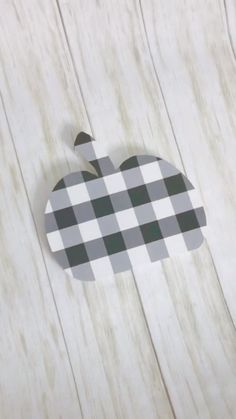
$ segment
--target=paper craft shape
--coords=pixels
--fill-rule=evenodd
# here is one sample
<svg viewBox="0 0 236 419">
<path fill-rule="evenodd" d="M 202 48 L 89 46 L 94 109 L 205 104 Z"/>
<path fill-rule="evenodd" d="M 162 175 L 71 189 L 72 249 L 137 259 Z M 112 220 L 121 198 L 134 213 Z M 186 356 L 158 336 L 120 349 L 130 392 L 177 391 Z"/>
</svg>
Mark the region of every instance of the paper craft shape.
<svg viewBox="0 0 236 419">
<path fill-rule="evenodd" d="M 47 238 L 51 249 L 62 268 L 73 277 L 83 280 L 93 280 L 97 278 L 132 269 L 138 265 L 142 265 L 160 260 L 184 251 L 197 249 L 204 239 L 200 228 L 206 225 L 206 216 L 198 194 L 189 180 L 172 165 L 163 159 L 154 156 L 142 155 L 130 157 L 116 170 L 109 157 L 100 145 L 88 134 L 81 132 L 77 137 L 75 143 L 75 150 L 83 155 L 96 170 L 98 176 L 86 171 L 70 173 L 60 180 L 52 191 L 46 207 L 45 218 Z"/>
</svg>

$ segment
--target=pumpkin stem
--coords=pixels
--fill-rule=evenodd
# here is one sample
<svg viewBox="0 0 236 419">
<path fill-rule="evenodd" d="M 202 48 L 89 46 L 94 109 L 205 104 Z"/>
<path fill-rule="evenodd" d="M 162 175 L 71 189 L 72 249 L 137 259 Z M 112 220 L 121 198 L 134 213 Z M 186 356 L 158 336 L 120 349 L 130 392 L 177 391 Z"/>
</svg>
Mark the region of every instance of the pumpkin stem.
<svg viewBox="0 0 236 419">
<path fill-rule="evenodd" d="M 90 163 L 95 169 L 99 177 L 105 176 L 117 172 L 110 158 L 105 151 L 101 145 L 95 142 L 95 139 L 88 134 L 84 132 L 80 132 L 77 136 L 74 144 L 75 148 L 75 151 L 81 153 L 86 160 L 90 162 Z"/>
</svg>

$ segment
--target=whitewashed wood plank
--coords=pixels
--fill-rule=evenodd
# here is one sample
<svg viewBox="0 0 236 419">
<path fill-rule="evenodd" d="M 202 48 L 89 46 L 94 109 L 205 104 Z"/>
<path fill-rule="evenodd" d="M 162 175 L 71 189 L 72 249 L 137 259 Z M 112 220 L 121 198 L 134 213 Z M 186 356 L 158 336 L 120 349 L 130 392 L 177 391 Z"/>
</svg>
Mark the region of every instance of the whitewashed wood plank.
<svg viewBox="0 0 236 419">
<path fill-rule="evenodd" d="M 154 343 L 159 349 L 159 359 L 167 384 L 177 416 L 187 417 L 187 413 L 192 411 L 192 417 L 234 418 L 236 413 L 235 395 L 236 381 L 235 330 L 233 326 L 227 309 L 222 298 L 222 293 L 216 277 L 212 272 L 212 260 L 210 255 L 203 260 L 200 250 L 194 252 L 194 256 L 184 254 L 180 261 L 178 257 L 171 261 L 165 262 L 163 272 L 160 265 L 156 264 L 156 269 L 144 270 L 136 269 L 135 274 Z M 194 389 L 198 390 L 199 385 L 203 393 L 193 393 Z M 161 295 L 158 291 L 161 284 L 164 291 Z M 159 308 L 158 312 L 152 309 L 156 304 Z M 182 379 L 179 379 L 180 367 L 182 368 Z M 184 398 L 186 387 L 189 398 Z M 168 284 L 163 283 L 164 273 Z M 195 371 L 195 375 L 190 374 L 191 369 Z M 192 405 L 189 401 L 192 395 Z M 145 285 L 148 280 L 149 288 Z M 182 403 L 179 402 L 182 394 Z M 179 338 L 183 336 L 183 341 Z M 183 386 L 183 376 L 185 381 Z"/>
<path fill-rule="evenodd" d="M 136 270 L 135 275 L 146 315 L 168 389 L 177 417 L 231 417 L 235 409 L 232 393 L 235 386 L 234 371 L 235 351 L 235 338 L 234 329 L 218 281 L 207 244 L 195 254 L 184 256 L 182 260 L 170 261 L 164 264 L 168 287 L 164 281 L 161 265 L 157 264 L 146 276 Z M 150 153 L 159 154 L 173 162 L 181 169 L 181 160 L 173 137 L 147 47 L 141 14 L 137 3 L 114 2 L 104 2 L 96 7 L 92 2 L 83 7 L 82 2 L 59 2 L 66 32 L 88 111 L 97 136 L 106 142 L 116 164 L 129 153 L 144 152 L 147 147 Z M 184 278 L 191 278 L 196 289 L 189 289 L 187 294 L 180 294 L 172 282 L 177 277 L 179 286 L 183 287 Z M 215 312 L 221 314 L 227 326 L 227 337 L 223 336 Z M 200 356 L 196 356 L 196 327 L 201 331 L 199 340 Z M 202 266 L 202 276 L 208 278 L 206 285 L 199 277 L 199 262 Z M 224 364 L 226 368 L 226 375 L 220 376 L 218 366 Z M 211 328 L 214 339 L 210 340 L 205 332 L 206 327 Z M 208 295 L 208 307 L 204 311 L 204 305 L 206 290 Z M 229 379 L 228 386 L 224 387 L 227 374 Z M 181 323 L 188 322 L 188 331 Z M 180 321 L 179 306 L 183 307 Z M 194 312 L 194 316 L 189 316 L 190 309 Z M 208 357 L 211 351 L 215 356 Z M 163 281 L 157 281 L 160 275 Z M 162 323 L 156 322 L 161 317 Z M 209 308 L 214 306 L 214 312 Z M 210 391 L 205 391 L 207 385 Z"/>
<path fill-rule="evenodd" d="M 236 231 L 235 202 L 236 173 L 235 169 L 236 103 L 235 99 L 236 87 L 236 78 L 234 57 L 230 49 L 223 13 L 222 3 L 211 1 L 190 2 L 161 1 L 157 3 L 150 1 L 143 3 L 143 14 L 154 64 L 159 76 L 160 81 L 187 173 L 201 192 L 207 213 L 208 221 L 208 227 L 207 238 L 221 284 L 232 316 L 235 322 L 236 316 L 235 302 L 236 288 L 235 277 L 236 261 L 233 243 Z"/>
<path fill-rule="evenodd" d="M 43 213 L 48 193 L 58 179 L 72 169 L 78 168 L 78 161 L 68 146 L 72 147 L 75 134 L 81 129 L 89 131 L 89 125 L 65 43 L 58 12 L 54 4 L 44 1 L 39 3 L 35 0 L 28 2 L 6 2 L 4 17 L 1 17 L 1 56 L 4 60 L 0 84 L 23 175 L 43 249 L 44 255 L 69 352 L 79 393 L 83 417 L 88 418 L 142 418 L 146 415 L 150 418 L 172 418 L 173 416 L 150 339 L 132 276 L 128 273 L 120 276 L 116 282 L 114 278 L 106 279 L 102 278 L 94 284 L 83 284 L 69 279 L 56 264 L 48 249 L 43 226 Z"/>
<path fill-rule="evenodd" d="M 1 169 L 0 242 L 1 261 L 0 266 L 0 389 L 0 415 L 2 419 L 61 418 L 81 418 L 80 407 L 64 341 L 41 252 L 35 228 L 21 176 L 1 102 L 0 105 L 0 133 L 1 141 L 0 164 Z"/>
</svg>

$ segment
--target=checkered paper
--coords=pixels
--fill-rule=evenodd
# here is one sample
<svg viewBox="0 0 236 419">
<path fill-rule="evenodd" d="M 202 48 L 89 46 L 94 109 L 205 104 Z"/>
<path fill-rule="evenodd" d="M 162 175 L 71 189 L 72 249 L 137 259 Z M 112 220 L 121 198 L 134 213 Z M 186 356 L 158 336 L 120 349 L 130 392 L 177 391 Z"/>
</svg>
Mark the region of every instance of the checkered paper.
<svg viewBox="0 0 236 419">
<path fill-rule="evenodd" d="M 58 182 L 51 194 L 46 207 L 45 216 L 46 232 L 50 247 L 60 265 L 73 277 L 83 280 L 93 280 L 97 278 L 128 270 L 138 265 L 142 265 L 163 259 L 184 251 L 188 251 L 199 247 L 204 239 L 200 228 L 206 225 L 205 213 L 198 195 L 190 181 L 173 166 L 164 160 L 153 156 L 142 155 L 129 158 L 121 165 L 119 169 L 115 169 L 110 159 L 103 150 L 100 144 L 96 143 L 93 138 L 84 133 L 79 133 L 75 143 L 75 149 L 85 157 L 97 171 L 98 177 L 86 171 L 70 173 Z"/>
</svg>

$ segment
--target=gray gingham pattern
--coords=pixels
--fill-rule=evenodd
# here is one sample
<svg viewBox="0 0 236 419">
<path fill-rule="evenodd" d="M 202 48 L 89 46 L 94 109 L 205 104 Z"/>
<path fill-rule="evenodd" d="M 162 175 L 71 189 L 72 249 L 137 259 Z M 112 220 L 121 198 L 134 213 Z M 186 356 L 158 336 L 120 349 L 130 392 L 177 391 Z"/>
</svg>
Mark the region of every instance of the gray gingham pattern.
<svg viewBox="0 0 236 419">
<path fill-rule="evenodd" d="M 115 169 L 110 159 L 95 140 L 85 133 L 79 133 L 75 143 L 75 149 L 85 157 L 96 169 L 98 177 L 88 172 L 78 172 L 70 173 L 58 182 L 51 194 L 46 207 L 45 216 L 46 233 L 50 247 L 59 263 L 72 277 L 84 280 L 93 280 L 102 275 L 109 275 L 131 269 L 137 265 L 149 263 L 166 258 L 183 251 L 195 249 L 200 246 L 203 240 L 201 229 L 206 223 L 205 213 L 196 191 L 188 179 L 173 166 L 164 160 L 153 156 L 134 156 L 125 161 L 119 169 Z"/>
</svg>

